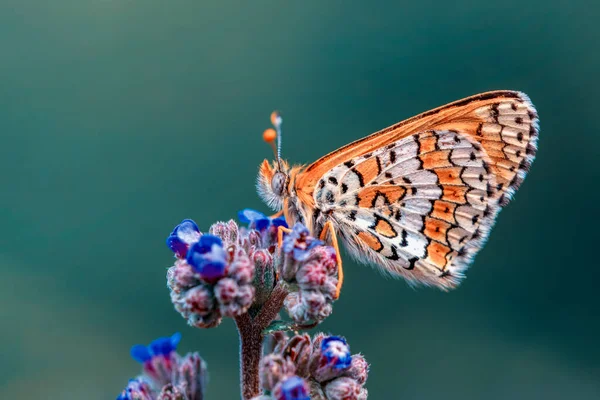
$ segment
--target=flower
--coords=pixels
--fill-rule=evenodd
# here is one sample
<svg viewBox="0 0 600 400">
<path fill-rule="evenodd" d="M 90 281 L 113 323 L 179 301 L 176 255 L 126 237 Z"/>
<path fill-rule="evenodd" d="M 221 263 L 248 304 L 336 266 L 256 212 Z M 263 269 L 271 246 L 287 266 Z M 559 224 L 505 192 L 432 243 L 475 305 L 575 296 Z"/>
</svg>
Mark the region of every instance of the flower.
<svg viewBox="0 0 600 400">
<path fill-rule="evenodd" d="M 352 358 L 350 353 L 350 349 L 345 339 L 337 336 L 330 336 L 323 339 L 321 343 L 321 353 L 327 361 L 327 363 L 338 369 L 345 369 L 351 366 Z"/>
<path fill-rule="evenodd" d="M 170 290 L 171 300 L 176 310 L 193 326 L 205 328 L 217 327 L 224 316 L 235 317 L 248 311 L 256 297 L 256 289 L 253 285 L 256 267 L 252 257 L 260 251 L 265 251 L 260 246 L 260 237 L 250 240 L 250 234 L 257 231 L 240 230 L 234 221 L 214 223 L 209 229 L 209 233 L 201 234 L 197 242 L 193 243 L 188 250 L 185 260 L 177 259 L 174 265 L 167 271 L 167 284 Z M 261 260 L 266 257 L 258 256 Z"/>
<path fill-rule="evenodd" d="M 311 374 L 317 381 L 322 383 L 340 376 L 349 369 L 352 359 L 349 346 L 343 338 L 336 336 L 317 336 L 313 342 L 315 349 L 312 356 L 310 368 Z"/>
<path fill-rule="evenodd" d="M 359 354 L 352 356 L 348 344 L 344 338 L 337 336 L 329 336 L 319 333 L 312 338 L 308 335 L 295 335 L 290 338 L 280 335 L 276 345 L 263 359 L 261 366 L 261 380 L 264 389 L 268 390 L 272 387 L 272 399 L 296 399 L 295 394 L 303 400 L 305 395 L 313 399 L 328 400 L 366 400 L 368 393 L 364 387 L 367 377 L 368 365 L 363 356 Z M 290 393 L 290 397 L 284 397 L 286 393 Z"/>
<path fill-rule="evenodd" d="M 305 380 L 297 376 L 292 376 L 280 382 L 274 389 L 273 392 L 273 396 L 275 400 L 310 400 L 309 394 L 310 388 Z"/>
<path fill-rule="evenodd" d="M 328 383 L 325 387 L 325 393 L 328 400 L 360 400 L 367 399 L 367 391 L 354 379 L 347 377 L 340 377 Z"/>
<path fill-rule="evenodd" d="M 152 391 L 149 383 L 143 379 L 139 378 L 129 380 L 127 387 L 117 396 L 116 400 L 153 400 Z"/>
<path fill-rule="evenodd" d="M 206 364 L 197 353 L 189 353 L 182 357 L 176 353 L 176 349 L 181 339 L 180 333 L 176 333 L 169 337 L 161 337 L 151 342 L 148 346 L 138 345 L 132 346 L 131 353 L 133 358 L 143 364 L 143 375 L 130 381 L 127 387 L 116 400 L 203 400 L 207 379 L 207 371 Z"/>
<path fill-rule="evenodd" d="M 176 333 L 169 337 L 163 337 L 153 340 L 148 346 L 140 345 L 136 345 L 131 348 L 131 355 L 133 359 L 141 363 L 145 363 L 152 360 L 152 358 L 159 356 L 168 357 L 176 350 L 177 346 L 181 339 L 181 333 Z"/>
<path fill-rule="evenodd" d="M 296 370 L 293 362 L 281 355 L 277 354 L 268 354 L 262 358 L 260 368 L 260 377 L 262 388 L 268 391 L 272 391 L 277 384 L 285 378 L 294 374 Z"/>
<path fill-rule="evenodd" d="M 178 258 L 185 258 L 190 245 L 198 241 L 200 234 L 197 224 L 192 219 L 184 219 L 179 225 L 178 224 L 169 236 L 166 241 L 167 246 L 173 251 Z"/>
<path fill-rule="evenodd" d="M 222 241 L 219 237 L 209 234 L 205 234 L 200 237 L 198 242 L 194 243 L 189 249 L 186 258 L 187 263 L 192 266 L 201 278 L 208 282 L 214 282 L 225 275 L 226 265 L 226 254 L 224 250 Z"/>
<path fill-rule="evenodd" d="M 161 337 L 151 342 L 148 346 L 140 345 L 136 345 L 132 347 L 130 353 L 133 359 L 143 364 L 143 369 L 146 375 L 162 385 L 170 381 L 173 369 L 177 356 L 175 352 L 181 337 L 181 333 L 176 333 L 169 337 Z"/>
<path fill-rule="evenodd" d="M 255 229 L 259 231 L 263 231 L 271 226 L 276 227 L 282 226 L 286 228 L 288 227 L 284 217 L 282 216 L 274 218 L 269 217 L 262 213 L 258 211 L 251 209 L 245 209 L 238 212 L 238 219 L 243 223 L 249 224 L 249 229 Z"/>
<path fill-rule="evenodd" d="M 296 223 L 289 234 L 285 236 L 282 246 L 283 252 L 292 256 L 295 261 L 305 261 L 309 256 L 310 250 L 320 245 L 323 245 L 323 242 L 310 236 L 310 233 L 306 227 L 300 223 Z"/>
</svg>

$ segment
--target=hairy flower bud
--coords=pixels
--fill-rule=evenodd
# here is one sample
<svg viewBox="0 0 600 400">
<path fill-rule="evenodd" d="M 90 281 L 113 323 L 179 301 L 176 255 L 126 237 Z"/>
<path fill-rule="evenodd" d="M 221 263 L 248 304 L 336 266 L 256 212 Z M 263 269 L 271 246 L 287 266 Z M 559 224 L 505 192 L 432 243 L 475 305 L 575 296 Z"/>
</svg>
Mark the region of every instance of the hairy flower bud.
<svg viewBox="0 0 600 400">
<path fill-rule="evenodd" d="M 272 391 L 277 384 L 287 377 L 295 374 L 295 368 L 293 363 L 282 356 L 277 354 L 270 354 L 263 357 L 260 367 L 260 377 L 262 388 L 268 391 Z"/>
<path fill-rule="evenodd" d="M 330 336 L 322 339 L 318 351 L 313 351 L 310 367 L 311 375 L 319 382 L 323 382 L 342 375 L 351 366 L 352 358 L 349 347 L 343 338 L 335 336 Z"/>
<path fill-rule="evenodd" d="M 201 283 L 198 276 L 188 264 L 183 260 L 177 260 L 172 268 L 168 269 L 167 279 L 169 288 L 173 291 L 177 293 L 195 286 Z"/>
<path fill-rule="evenodd" d="M 250 260 L 244 251 L 240 249 L 236 252 L 236 256 L 230 266 L 228 271 L 229 275 L 233 277 L 239 284 L 249 284 L 252 280 L 254 276 L 255 269 Z"/>
<path fill-rule="evenodd" d="M 309 376 L 309 363 L 312 352 L 312 346 L 310 337 L 307 333 L 303 335 L 296 335 L 289 339 L 287 345 L 282 349 L 282 356 L 294 363 L 297 375 L 305 378 Z"/>
<path fill-rule="evenodd" d="M 213 295 L 210 289 L 203 285 L 199 285 L 187 291 L 183 297 L 185 305 L 185 310 L 190 313 L 194 313 L 202 316 L 206 316 L 211 313 L 214 307 L 214 300 Z"/>
<path fill-rule="evenodd" d="M 220 237 L 225 244 L 228 245 L 232 243 L 236 243 L 238 239 L 239 235 L 239 228 L 235 221 L 231 220 L 227 222 L 218 222 L 212 225 L 209 230 L 209 234 Z"/>
<path fill-rule="evenodd" d="M 203 400 L 208 377 L 207 367 L 205 362 L 199 355 L 198 353 L 189 353 L 179 361 L 176 380 L 178 387 L 181 388 L 186 397 L 185 400 Z"/>
<path fill-rule="evenodd" d="M 364 385 L 368 377 L 369 365 L 364 357 L 360 354 L 352 355 L 352 361 L 350 367 L 345 374 L 346 375 L 356 380 L 360 385 Z"/>
<path fill-rule="evenodd" d="M 173 384 L 168 384 L 163 387 L 156 400 L 188 400 L 184 393 L 178 387 L 171 385 Z"/>
<path fill-rule="evenodd" d="M 296 276 L 296 280 L 298 284 L 301 289 L 318 289 L 322 287 L 325 283 L 328 277 L 326 268 L 323 264 L 316 261 L 312 261 L 305 264 L 297 271 Z"/>
<path fill-rule="evenodd" d="M 292 376 L 277 384 L 273 390 L 273 398 L 276 400 L 310 400 L 309 396 L 310 388 L 306 381 L 301 378 L 297 376 Z"/>
<path fill-rule="evenodd" d="M 360 384 L 353 379 L 348 377 L 340 377 L 326 384 L 325 391 L 328 400 L 359 400 L 359 396 L 360 396 L 363 389 Z"/>
</svg>

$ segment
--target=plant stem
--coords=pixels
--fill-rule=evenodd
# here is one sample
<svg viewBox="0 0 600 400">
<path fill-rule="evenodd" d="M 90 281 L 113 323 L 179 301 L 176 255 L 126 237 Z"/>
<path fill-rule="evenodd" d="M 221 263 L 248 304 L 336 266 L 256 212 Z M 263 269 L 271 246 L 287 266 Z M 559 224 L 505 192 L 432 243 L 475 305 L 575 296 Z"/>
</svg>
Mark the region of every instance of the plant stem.
<svg viewBox="0 0 600 400">
<path fill-rule="evenodd" d="M 288 293 L 285 284 L 278 283 L 273 290 L 268 300 L 265 302 L 257 316 L 253 319 L 248 312 L 235 318 L 240 340 L 240 380 L 242 399 L 249 400 L 261 394 L 259 372 L 263 340 L 264 338 L 263 331 L 275 318 L 283 306 L 284 300 Z"/>
</svg>

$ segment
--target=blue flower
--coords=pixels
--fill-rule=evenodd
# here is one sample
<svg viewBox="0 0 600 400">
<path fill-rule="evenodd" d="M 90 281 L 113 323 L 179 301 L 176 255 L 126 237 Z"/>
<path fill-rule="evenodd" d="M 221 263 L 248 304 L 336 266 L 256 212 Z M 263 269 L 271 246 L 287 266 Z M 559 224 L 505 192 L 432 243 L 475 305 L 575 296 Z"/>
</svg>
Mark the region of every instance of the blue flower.
<svg viewBox="0 0 600 400">
<path fill-rule="evenodd" d="M 286 235 L 283 241 L 282 247 L 284 252 L 292 255 L 293 259 L 297 261 L 305 261 L 308 257 L 311 249 L 317 246 L 325 244 L 323 242 L 311 236 L 307 228 L 303 225 L 299 223 L 296 223 L 289 234 Z"/>
<path fill-rule="evenodd" d="M 328 365 L 337 369 L 345 369 L 350 367 L 352 360 L 350 349 L 345 339 L 337 336 L 331 336 L 324 338 L 321 344 L 321 353 Z"/>
<path fill-rule="evenodd" d="M 271 218 L 260 212 L 255 210 L 249 209 L 245 209 L 238 212 L 238 218 L 240 222 L 249 224 L 249 229 L 255 229 L 259 231 L 262 231 L 272 226 L 278 228 L 276 227 L 282 226 L 287 228 L 288 226 L 283 216 L 275 218 Z"/>
<path fill-rule="evenodd" d="M 178 225 L 175 228 L 166 241 L 167 246 L 173 251 L 178 258 L 185 258 L 190 245 L 198 241 L 200 234 L 197 224 L 191 219 L 185 219 Z"/>
<path fill-rule="evenodd" d="M 149 384 L 145 381 L 139 378 L 129 380 L 127 387 L 117 396 L 116 400 L 151 400 L 153 397 L 151 393 L 152 391 Z"/>
<path fill-rule="evenodd" d="M 199 241 L 193 244 L 189 249 L 186 258 L 187 263 L 192 266 L 195 271 L 199 274 L 201 278 L 208 282 L 214 282 L 225 275 L 226 267 L 226 255 L 222 241 L 219 237 L 209 234 L 205 234 L 200 237 Z"/>
<path fill-rule="evenodd" d="M 148 346 L 140 345 L 136 345 L 131 348 L 131 355 L 133 359 L 143 364 L 149 362 L 155 357 L 159 356 L 168 357 L 171 353 L 175 351 L 181 339 L 181 333 L 176 333 L 169 337 L 162 337 L 154 340 Z"/>
<path fill-rule="evenodd" d="M 297 376 L 291 376 L 282 382 L 275 392 L 275 400 L 310 400 L 309 393 L 309 389 L 307 383 L 301 378 Z"/>
</svg>

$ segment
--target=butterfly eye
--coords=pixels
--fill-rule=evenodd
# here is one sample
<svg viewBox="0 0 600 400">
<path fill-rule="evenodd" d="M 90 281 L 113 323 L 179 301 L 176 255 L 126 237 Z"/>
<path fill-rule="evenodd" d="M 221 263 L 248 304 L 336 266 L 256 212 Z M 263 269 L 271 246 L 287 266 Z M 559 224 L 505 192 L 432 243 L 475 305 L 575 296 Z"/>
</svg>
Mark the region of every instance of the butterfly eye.
<svg viewBox="0 0 600 400">
<path fill-rule="evenodd" d="M 283 172 L 276 172 L 273 177 L 271 182 L 271 186 L 273 191 L 276 195 L 280 196 L 283 194 L 287 177 Z"/>
</svg>

